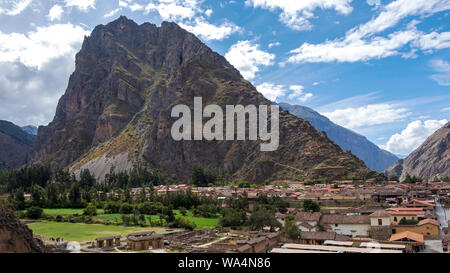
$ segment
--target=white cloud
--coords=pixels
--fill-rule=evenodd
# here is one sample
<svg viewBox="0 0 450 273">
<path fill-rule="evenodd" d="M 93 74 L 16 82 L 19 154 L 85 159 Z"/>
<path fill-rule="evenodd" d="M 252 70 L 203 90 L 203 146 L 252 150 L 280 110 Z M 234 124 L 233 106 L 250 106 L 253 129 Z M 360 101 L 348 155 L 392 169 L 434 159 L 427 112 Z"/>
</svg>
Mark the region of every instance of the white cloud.
<svg viewBox="0 0 450 273">
<path fill-rule="evenodd" d="M 3 0 L 1 1 L 0 2 L 0 14 L 4 14 L 12 16 L 18 15 L 20 14 L 31 4 L 32 0 Z"/>
<path fill-rule="evenodd" d="M 446 86 L 450 86 L 450 64 L 447 62 L 441 59 L 435 59 L 430 62 L 431 65 L 434 70 L 438 73 L 431 76 L 432 79 L 436 81 L 439 85 Z"/>
<path fill-rule="evenodd" d="M 314 17 L 314 10 L 319 9 L 317 8 L 324 9 L 336 10 L 338 13 L 346 15 L 352 12 L 353 8 L 349 5 L 353 0 L 305 0 L 299 1 L 295 0 L 246 0 L 246 5 L 266 9 L 273 11 L 281 10 L 280 21 L 282 22 L 292 29 L 301 31 L 304 30 L 311 30 L 312 26 L 309 20 L 310 18 Z"/>
<path fill-rule="evenodd" d="M 450 47 L 450 32 L 443 32 L 441 33 L 433 32 L 428 34 L 422 35 L 415 41 L 414 45 L 418 47 L 423 50 L 442 49 Z"/>
<path fill-rule="evenodd" d="M 280 46 L 282 44 L 279 42 L 273 42 L 275 43 L 270 43 L 268 46 L 268 48 L 271 48 L 276 46 Z"/>
<path fill-rule="evenodd" d="M 116 8 L 118 9 L 115 9 L 108 13 L 104 15 L 104 18 L 108 18 L 112 17 L 116 14 L 122 9 L 120 8 Z"/>
<path fill-rule="evenodd" d="M 366 3 L 372 6 L 375 6 L 373 5 L 377 6 L 381 4 L 381 0 L 369 0 L 365 1 L 368 2 Z"/>
<path fill-rule="evenodd" d="M 250 41 L 246 40 L 247 41 L 240 41 L 233 45 L 226 54 L 225 57 L 232 65 L 236 67 L 247 80 L 251 80 L 255 78 L 257 72 L 259 72 L 261 66 L 269 66 L 274 64 L 275 55 L 264 51 L 260 49 L 258 44 L 254 44 Z"/>
<path fill-rule="evenodd" d="M 199 36 L 208 41 L 211 40 L 221 40 L 227 38 L 232 34 L 236 32 L 240 31 L 240 27 L 236 26 L 235 24 L 226 22 L 220 25 L 214 25 L 207 22 L 203 19 L 197 18 L 193 24 L 189 23 L 190 24 L 179 23 L 180 26 L 193 33 Z"/>
<path fill-rule="evenodd" d="M 407 155 L 416 149 L 430 136 L 436 131 L 446 124 L 449 121 L 445 120 L 428 120 L 424 122 L 419 120 L 409 123 L 407 127 L 399 134 L 394 134 L 383 148 L 391 152 L 396 154 Z"/>
<path fill-rule="evenodd" d="M 384 124 L 390 123 L 402 120 L 406 117 L 410 115 L 407 109 L 403 108 L 396 108 L 396 105 L 388 104 L 370 104 L 370 105 L 359 107 L 354 108 L 350 107 L 343 109 L 338 109 L 331 112 L 324 112 L 323 115 L 327 116 L 331 120 L 336 123 L 344 127 L 351 129 L 357 129 L 363 127 Z"/>
<path fill-rule="evenodd" d="M 65 0 L 66 6 L 69 7 L 75 7 L 83 11 L 87 11 L 90 9 L 95 9 L 95 0 Z"/>
<path fill-rule="evenodd" d="M 89 32 L 78 26 L 70 24 L 57 24 L 46 27 L 38 27 L 37 29 L 26 34 L 16 33 L 5 34 L 0 31 L 0 62 L 11 62 L 18 61 L 29 67 L 34 67 L 40 69 L 42 65 L 50 61 L 55 58 L 68 55 L 73 57 L 80 47 L 85 35 L 89 35 Z"/>
<path fill-rule="evenodd" d="M 289 52 L 294 55 L 288 58 L 288 62 L 293 63 L 316 62 L 349 62 L 366 61 L 372 59 L 379 59 L 398 54 L 398 49 L 402 47 L 415 39 L 418 35 L 416 30 L 408 30 L 406 31 L 400 31 L 389 35 L 388 38 L 379 37 L 369 40 L 348 40 L 350 39 L 329 41 L 321 44 L 314 44 L 304 43 L 301 47 Z"/>
<path fill-rule="evenodd" d="M 62 7 L 59 5 L 54 5 L 49 11 L 48 17 L 50 21 L 60 20 L 63 13 L 64 12 Z"/>
<path fill-rule="evenodd" d="M 287 61 L 293 63 L 316 62 L 347 62 L 366 61 L 372 59 L 379 59 L 394 55 L 400 54 L 400 49 L 409 44 L 422 50 L 440 49 L 450 47 L 450 33 L 445 32 L 441 33 L 434 32 L 427 34 L 417 30 L 416 26 L 419 22 L 413 19 L 405 29 L 391 33 L 384 37 L 374 35 L 384 31 L 398 24 L 401 20 L 410 16 L 427 16 L 434 13 L 445 10 L 450 9 L 450 0 L 430 0 L 426 1 L 418 0 L 396 0 L 381 8 L 381 12 L 375 17 L 366 23 L 358 26 L 348 31 L 344 37 L 324 42 L 320 44 L 314 44 L 304 43 L 298 48 L 291 51 L 292 56 Z M 416 56 L 414 49 L 408 53 L 402 53 L 403 57 L 408 58 Z"/>
<path fill-rule="evenodd" d="M 285 87 L 282 85 L 277 85 L 273 83 L 266 82 L 256 86 L 256 89 L 261 93 L 268 99 L 273 102 L 277 100 L 277 98 L 284 96 L 286 92 Z"/>
<path fill-rule="evenodd" d="M 202 12 L 200 5 L 203 1 L 199 0 L 151 0 L 145 7 L 145 12 L 148 13 L 153 11 L 157 11 L 163 20 L 174 21 L 195 18 L 196 14 Z"/>
<path fill-rule="evenodd" d="M 303 103 L 307 101 L 314 96 L 310 93 L 305 93 L 303 85 L 290 85 L 288 89 L 285 85 L 280 85 L 268 82 L 266 82 L 261 84 L 256 87 L 259 92 L 263 94 L 266 98 L 272 101 L 277 101 L 278 99 L 287 95 L 287 98 L 292 101 L 289 103 Z"/>
<path fill-rule="evenodd" d="M 297 101 L 298 102 L 303 103 L 307 101 L 313 97 L 313 94 L 311 93 L 305 93 L 304 90 L 304 86 L 300 85 L 292 85 L 289 88 L 292 92 L 288 95 L 288 99 Z"/>
<path fill-rule="evenodd" d="M 444 112 L 450 112 L 450 107 L 446 107 L 446 108 L 441 109 L 441 113 L 442 112 L 446 113 Z"/>
</svg>

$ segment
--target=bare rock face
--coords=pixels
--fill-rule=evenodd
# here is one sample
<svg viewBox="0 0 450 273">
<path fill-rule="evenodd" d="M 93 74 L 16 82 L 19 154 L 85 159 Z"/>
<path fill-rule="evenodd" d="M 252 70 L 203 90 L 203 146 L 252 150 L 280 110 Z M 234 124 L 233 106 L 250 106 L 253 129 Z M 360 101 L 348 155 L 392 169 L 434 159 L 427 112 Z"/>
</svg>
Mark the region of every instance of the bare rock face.
<svg viewBox="0 0 450 273">
<path fill-rule="evenodd" d="M 40 127 L 37 139 L 35 161 L 49 163 L 54 167 L 69 166 L 74 173 L 83 168 L 88 168 L 100 177 L 112 166 L 119 170 L 125 170 L 135 165 L 161 170 L 176 182 L 189 182 L 192 167 L 198 164 L 222 169 L 237 179 L 247 179 L 258 182 L 271 178 L 289 178 L 311 175 L 312 169 L 330 166 L 342 168 L 342 173 L 353 173 L 366 168 L 363 162 L 352 155 L 343 151 L 325 135 L 313 128 L 308 122 L 282 111 L 280 115 L 280 147 L 276 152 L 260 153 L 260 141 L 174 141 L 171 136 L 171 128 L 176 119 L 170 117 L 172 106 L 183 104 L 193 107 L 194 97 L 202 97 L 204 106 L 215 103 L 225 109 L 225 105 L 271 105 L 270 101 L 264 98 L 225 58 L 214 52 L 193 35 L 173 23 L 164 22 L 160 27 L 147 23 L 139 25 L 123 16 L 105 26 L 96 26 L 90 37 L 86 37 L 81 50 L 76 57 L 76 69 L 70 78 L 66 92 L 60 100 L 54 120 L 48 126 Z M 123 159 L 127 154 L 128 160 Z"/>
<path fill-rule="evenodd" d="M 417 149 L 413 152 L 405 159 L 399 161 L 388 169 L 388 174 L 395 174 L 400 176 L 402 180 L 407 174 L 414 175 L 421 178 L 429 180 L 433 179 L 436 176 L 443 176 L 450 177 L 450 122 L 449 122 L 431 136 Z"/>
<path fill-rule="evenodd" d="M 50 250 L 34 237 L 32 231 L 25 225 L 19 221 L 13 213 L 5 210 L 0 209 L 0 253 L 46 253 L 50 251 Z"/>
</svg>

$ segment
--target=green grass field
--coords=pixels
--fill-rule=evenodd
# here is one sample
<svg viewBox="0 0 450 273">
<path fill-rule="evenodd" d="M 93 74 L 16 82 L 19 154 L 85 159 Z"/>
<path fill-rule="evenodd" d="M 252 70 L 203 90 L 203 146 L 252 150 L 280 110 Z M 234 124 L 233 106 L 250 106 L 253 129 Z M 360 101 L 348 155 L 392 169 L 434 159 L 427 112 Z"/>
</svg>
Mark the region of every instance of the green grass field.
<svg viewBox="0 0 450 273">
<path fill-rule="evenodd" d="M 211 229 L 217 226 L 219 218 L 209 218 L 195 217 L 192 213 L 191 211 L 187 211 L 187 212 L 186 216 L 182 216 L 179 212 L 178 210 L 174 210 L 176 217 L 180 217 L 195 223 L 197 225 L 196 229 Z M 99 215 L 95 217 L 95 218 L 103 220 L 107 220 L 113 222 L 117 221 L 118 223 L 122 223 L 121 214 L 102 214 L 104 215 Z M 159 217 L 156 215 L 152 215 L 151 217 L 152 221 L 159 220 Z M 146 224 L 149 224 L 149 217 L 147 214 L 146 219 Z"/>
<path fill-rule="evenodd" d="M 85 241 L 94 240 L 95 238 L 116 235 L 120 235 L 124 236 L 130 233 L 136 232 L 149 231 L 163 232 L 165 229 L 148 227 L 147 228 L 116 226 L 112 225 L 92 224 L 71 223 L 63 222 L 55 222 L 44 221 L 31 224 L 28 225 L 34 234 L 40 235 L 46 238 L 62 238 L 66 241 Z"/>
<path fill-rule="evenodd" d="M 60 208 L 56 209 L 43 209 L 44 213 L 48 215 L 55 216 L 59 215 L 64 216 L 76 214 L 83 214 L 83 209 L 79 209 L 63 208 Z M 101 209 L 97 209 L 97 213 L 99 214 L 103 214 L 105 210 Z"/>
</svg>

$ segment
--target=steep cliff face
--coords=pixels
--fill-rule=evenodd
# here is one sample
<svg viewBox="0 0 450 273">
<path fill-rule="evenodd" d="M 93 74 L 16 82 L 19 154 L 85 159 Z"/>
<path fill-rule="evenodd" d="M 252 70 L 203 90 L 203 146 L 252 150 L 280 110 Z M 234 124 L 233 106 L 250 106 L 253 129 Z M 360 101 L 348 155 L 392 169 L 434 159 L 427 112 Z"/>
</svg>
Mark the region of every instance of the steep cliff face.
<svg viewBox="0 0 450 273">
<path fill-rule="evenodd" d="M 13 213 L 5 210 L 0 209 L 0 253 L 44 253 L 52 251 L 48 248 L 41 242 L 34 238 L 31 230 L 25 225 L 19 221 Z"/>
<path fill-rule="evenodd" d="M 325 131 L 328 137 L 339 145 L 344 151 L 350 151 L 363 161 L 370 169 L 381 172 L 393 165 L 399 158 L 393 154 L 387 151 L 381 149 L 376 145 L 368 140 L 367 138 L 352 131 L 336 124 L 331 121 L 326 117 L 321 115 L 317 112 L 307 107 L 296 105 L 292 105 L 285 103 L 281 103 L 280 107 L 299 117 L 304 119 L 311 123 L 318 131 Z"/>
<path fill-rule="evenodd" d="M 388 174 L 395 174 L 399 176 L 403 179 L 407 174 L 414 175 L 421 178 L 429 180 L 433 179 L 436 176 L 443 176 L 450 177 L 450 123 L 447 123 L 446 125 L 437 131 L 431 136 L 417 149 L 409 155 L 406 159 L 400 160 L 388 169 Z"/>
<path fill-rule="evenodd" d="M 105 26 L 96 27 L 90 37 L 86 38 L 76 58 L 76 70 L 70 78 L 68 89 L 59 102 L 55 118 L 48 126 L 39 128 L 35 160 L 50 163 L 55 167 L 69 166 L 73 172 L 87 167 L 101 178 L 113 165 L 118 170 L 126 170 L 137 164 L 163 170 L 172 180 L 189 182 L 192 166 L 199 164 L 223 169 L 237 179 L 243 178 L 258 182 L 270 178 L 303 176 L 315 173 L 326 174 L 328 166 L 343 173 L 355 172 L 365 168 L 364 163 L 351 154 L 344 152 L 324 135 L 316 130 L 307 122 L 285 112 L 280 112 L 280 148 L 274 152 L 260 152 L 260 141 L 174 141 L 171 135 L 171 128 L 176 119 L 171 117 L 171 110 L 175 105 L 184 104 L 193 107 L 194 97 L 203 97 L 203 105 L 216 104 L 225 109 L 225 105 L 271 105 L 268 101 L 221 56 L 211 50 L 193 35 L 173 23 L 164 22 L 160 27 L 147 23 L 139 25 L 123 17 Z"/>
<path fill-rule="evenodd" d="M 32 153 L 33 149 L 32 148 L 36 137 L 25 132 L 19 127 L 10 122 L 6 121 L 0 121 L 0 169 L 4 168 L 9 169 L 14 168 L 18 168 L 26 164 L 31 158 Z"/>
</svg>

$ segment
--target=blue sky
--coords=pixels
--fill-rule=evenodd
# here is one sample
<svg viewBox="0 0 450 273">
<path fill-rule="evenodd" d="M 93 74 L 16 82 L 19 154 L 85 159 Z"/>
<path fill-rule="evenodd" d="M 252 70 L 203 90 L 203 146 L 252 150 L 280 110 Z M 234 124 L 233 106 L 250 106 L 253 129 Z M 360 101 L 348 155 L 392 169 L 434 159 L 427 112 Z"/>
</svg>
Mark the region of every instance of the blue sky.
<svg viewBox="0 0 450 273">
<path fill-rule="evenodd" d="M 416 148 L 431 134 L 450 119 L 450 0 L 298 0 L 244 0 L 240 1 L 186 0 L 46 0 L 0 0 L 0 118 L 12 121 L 20 125 L 32 124 L 37 125 L 47 124 L 53 117 L 58 99 L 64 93 L 70 73 L 74 70 L 74 54 L 80 49 L 82 40 L 97 24 L 105 24 L 123 14 L 138 23 L 151 22 L 159 25 L 164 20 L 173 21 L 197 35 L 211 48 L 224 56 L 268 98 L 275 101 L 308 106 L 329 117 L 332 121 L 366 136 L 377 145 L 397 154 L 406 155 Z"/>
</svg>

